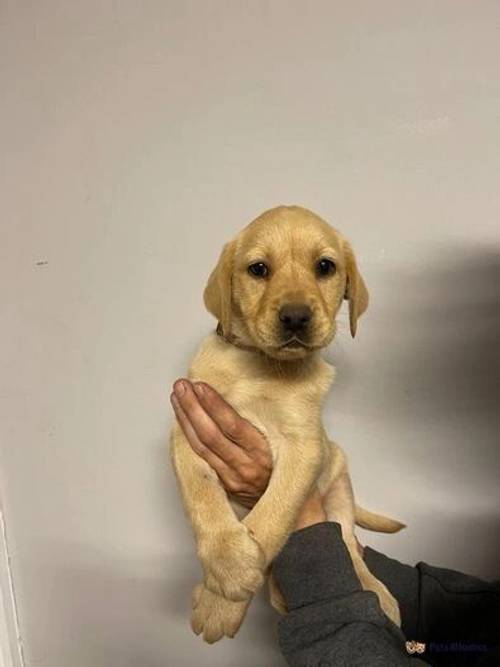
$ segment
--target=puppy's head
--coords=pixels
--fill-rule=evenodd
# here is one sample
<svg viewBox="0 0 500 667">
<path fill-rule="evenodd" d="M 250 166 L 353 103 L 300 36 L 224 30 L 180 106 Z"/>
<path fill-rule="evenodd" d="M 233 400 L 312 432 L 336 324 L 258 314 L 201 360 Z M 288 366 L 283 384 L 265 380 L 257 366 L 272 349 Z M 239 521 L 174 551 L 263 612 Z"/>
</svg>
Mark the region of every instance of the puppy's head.
<svg viewBox="0 0 500 667">
<path fill-rule="evenodd" d="M 303 208 L 282 206 L 265 212 L 244 229 L 234 240 L 225 245 L 217 265 L 210 275 L 204 295 L 205 306 L 219 321 L 225 336 L 234 336 L 242 343 L 260 349 L 269 356 L 280 359 L 295 359 L 304 357 L 309 353 L 330 343 L 336 332 L 335 317 L 344 299 L 349 300 L 350 330 L 354 338 L 358 318 L 368 307 L 368 291 L 358 270 L 351 246 L 341 235 L 315 214 Z"/>
</svg>

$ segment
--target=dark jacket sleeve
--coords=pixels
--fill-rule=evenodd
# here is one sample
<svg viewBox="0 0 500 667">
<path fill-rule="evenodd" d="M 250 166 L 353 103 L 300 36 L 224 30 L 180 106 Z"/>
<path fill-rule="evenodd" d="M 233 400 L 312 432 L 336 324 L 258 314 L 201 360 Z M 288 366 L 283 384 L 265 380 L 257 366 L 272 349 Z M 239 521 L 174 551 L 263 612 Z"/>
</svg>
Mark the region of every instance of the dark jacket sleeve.
<svg viewBox="0 0 500 667">
<path fill-rule="evenodd" d="M 367 547 L 364 554 L 365 561 L 371 572 L 387 586 L 399 603 L 402 617 L 402 630 L 406 637 L 426 644 L 425 656 L 432 664 L 469 665 L 500 665 L 500 582 L 489 582 L 452 570 L 431 566 L 422 562 L 413 567 L 401 563 Z"/>
<path fill-rule="evenodd" d="M 353 667 L 392 667 L 426 665 L 422 661 L 409 657 L 405 647 L 405 639 L 402 633 L 382 612 L 375 594 L 361 589 L 338 524 L 325 522 L 294 532 L 273 564 L 273 572 L 289 611 L 279 622 L 278 631 L 281 651 L 291 667 L 326 667 L 341 665 Z"/>
</svg>

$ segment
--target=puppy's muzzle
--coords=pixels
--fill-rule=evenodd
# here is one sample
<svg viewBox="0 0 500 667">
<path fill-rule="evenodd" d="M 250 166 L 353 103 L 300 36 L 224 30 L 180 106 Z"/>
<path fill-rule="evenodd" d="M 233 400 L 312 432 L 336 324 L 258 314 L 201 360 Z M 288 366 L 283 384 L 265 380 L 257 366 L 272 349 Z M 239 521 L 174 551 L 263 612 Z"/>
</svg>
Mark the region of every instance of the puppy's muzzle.
<svg viewBox="0 0 500 667">
<path fill-rule="evenodd" d="M 281 328 L 282 335 L 285 340 L 291 337 L 301 337 L 307 334 L 309 329 L 312 318 L 312 310 L 307 304 L 286 304 L 281 307 L 278 314 Z"/>
</svg>

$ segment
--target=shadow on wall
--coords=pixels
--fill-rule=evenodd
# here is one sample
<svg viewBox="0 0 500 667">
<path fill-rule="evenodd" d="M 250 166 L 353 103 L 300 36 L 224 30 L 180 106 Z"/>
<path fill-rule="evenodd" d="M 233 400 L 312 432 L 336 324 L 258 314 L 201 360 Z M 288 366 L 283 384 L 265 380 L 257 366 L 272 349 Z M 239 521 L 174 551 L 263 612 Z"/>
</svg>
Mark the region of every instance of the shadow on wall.
<svg viewBox="0 0 500 667">
<path fill-rule="evenodd" d="M 444 411 L 462 411 L 474 416 L 489 417 L 499 425 L 500 373 L 500 255 L 491 252 L 475 253 L 454 253 L 454 258 L 441 257 L 416 275 L 399 277 L 395 298 L 399 299 L 398 310 L 406 329 L 411 328 L 416 332 L 408 338 L 412 348 L 401 347 L 397 366 L 410 378 L 418 378 L 420 386 L 425 388 L 420 397 L 427 412 Z M 404 297 L 412 289 L 416 294 L 410 300 Z"/>
<path fill-rule="evenodd" d="M 500 421 L 499 403 L 500 393 L 500 254 L 492 251 L 448 250 L 439 256 L 434 249 L 427 260 L 408 268 L 398 268 L 390 273 L 382 272 L 374 276 L 370 284 L 372 303 L 366 323 L 362 321 L 361 326 L 369 326 L 371 343 L 369 368 L 360 367 L 358 353 L 353 349 L 347 354 L 346 312 L 342 312 L 339 341 L 330 354 L 339 366 L 338 399 L 355 378 L 364 382 L 365 372 L 375 375 L 383 391 L 372 393 L 368 406 L 383 403 L 384 407 L 393 406 L 399 410 L 405 407 L 405 397 L 412 399 L 412 403 L 421 413 L 434 416 L 460 412 L 469 414 L 475 418 L 488 418 L 498 425 Z"/>
<path fill-rule="evenodd" d="M 349 342 L 344 331 L 329 355 L 339 368 L 328 411 L 333 433 L 338 430 L 352 460 L 363 490 L 367 484 L 372 497 L 384 496 L 387 502 L 402 503 L 405 517 L 410 525 L 411 535 L 399 537 L 407 542 L 413 560 L 420 557 L 494 577 L 500 577 L 498 554 L 500 546 L 496 537 L 500 519 L 500 253 L 489 249 L 456 247 L 443 249 L 432 247 L 423 259 L 420 247 L 413 263 L 388 270 L 367 267 L 372 300 L 370 311 L 360 324 L 359 341 Z M 364 469 L 369 460 L 395 480 L 405 478 L 404 489 L 393 483 L 391 492 L 387 490 L 387 475 L 380 480 Z M 460 545 L 460 554 L 450 554 L 449 543 L 455 541 L 458 525 L 462 535 L 475 536 Z M 419 552 L 413 553 L 418 542 Z"/>
</svg>

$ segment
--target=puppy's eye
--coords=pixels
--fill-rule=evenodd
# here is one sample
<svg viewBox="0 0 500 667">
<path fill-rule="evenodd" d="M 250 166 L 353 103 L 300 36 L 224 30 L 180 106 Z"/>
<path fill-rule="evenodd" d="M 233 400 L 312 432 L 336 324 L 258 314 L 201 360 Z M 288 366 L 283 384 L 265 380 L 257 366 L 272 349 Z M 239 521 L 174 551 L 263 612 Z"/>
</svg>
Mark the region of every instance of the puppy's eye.
<svg viewBox="0 0 500 667">
<path fill-rule="evenodd" d="M 251 264 L 248 268 L 248 272 L 255 277 L 260 278 L 264 278 L 268 276 L 269 270 L 268 266 L 262 262 L 256 262 L 258 263 Z"/>
<path fill-rule="evenodd" d="M 326 258 L 321 258 L 318 262 L 316 266 L 316 272 L 319 277 L 323 277 L 330 276 L 334 275 L 336 271 L 336 267 L 335 263 L 331 260 Z"/>
</svg>

